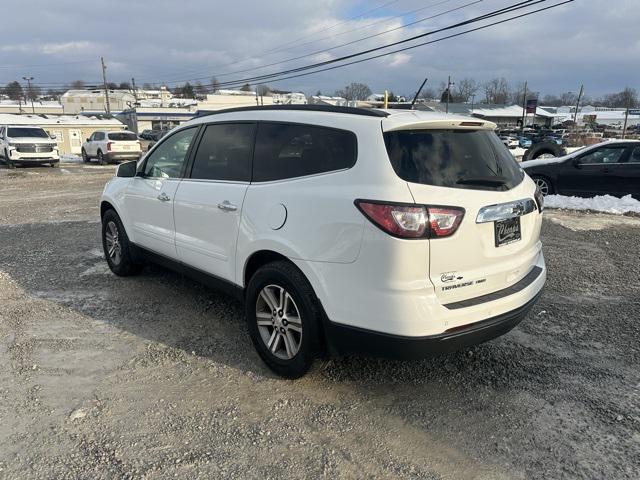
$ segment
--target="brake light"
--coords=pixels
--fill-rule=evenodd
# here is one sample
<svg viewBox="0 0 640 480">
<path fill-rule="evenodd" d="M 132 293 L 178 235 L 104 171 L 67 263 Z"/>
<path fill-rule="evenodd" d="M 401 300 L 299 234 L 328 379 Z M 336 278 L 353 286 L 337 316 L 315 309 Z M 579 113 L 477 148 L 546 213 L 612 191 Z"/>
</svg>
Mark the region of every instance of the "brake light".
<svg viewBox="0 0 640 480">
<path fill-rule="evenodd" d="M 445 237 L 453 234 L 458 227 L 464 215 L 464 209 L 449 207 L 432 207 L 420 205 L 399 204 L 361 200 L 356 200 L 355 203 L 359 210 L 375 225 L 387 233 L 398 238 L 415 239 L 433 237 Z"/>
<path fill-rule="evenodd" d="M 107 151 L 111 151 L 113 142 L 107 142 Z"/>
</svg>

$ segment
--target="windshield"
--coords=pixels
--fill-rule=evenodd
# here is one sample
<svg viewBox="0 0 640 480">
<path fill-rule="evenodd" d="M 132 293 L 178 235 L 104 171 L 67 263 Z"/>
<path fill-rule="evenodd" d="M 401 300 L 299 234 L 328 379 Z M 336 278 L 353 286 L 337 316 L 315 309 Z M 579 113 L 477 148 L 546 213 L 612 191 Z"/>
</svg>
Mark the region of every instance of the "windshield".
<svg viewBox="0 0 640 480">
<path fill-rule="evenodd" d="M 129 132 L 117 132 L 115 133 L 109 133 L 108 136 L 109 140 L 120 141 L 136 141 L 137 137 L 135 133 Z"/>
<path fill-rule="evenodd" d="M 409 182 L 445 187 L 473 189 L 506 190 L 514 187 L 522 181 L 524 173 L 508 150 L 493 131 L 467 130 L 407 130 L 384 133 L 387 150 L 392 166 L 399 177 Z"/>
<path fill-rule="evenodd" d="M 40 128 L 18 127 L 9 127 L 8 129 L 7 136 L 11 138 L 29 137 L 34 138 L 50 138 L 44 130 Z"/>
</svg>

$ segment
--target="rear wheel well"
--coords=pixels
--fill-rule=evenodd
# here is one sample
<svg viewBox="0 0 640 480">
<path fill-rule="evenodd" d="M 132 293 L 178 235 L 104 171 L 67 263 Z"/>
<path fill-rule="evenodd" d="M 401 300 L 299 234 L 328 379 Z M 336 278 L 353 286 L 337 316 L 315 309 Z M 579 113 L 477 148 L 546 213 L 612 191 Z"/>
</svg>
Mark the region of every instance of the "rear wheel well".
<svg viewBox="0 0 640 480">
<path fill-rule="evenodd" d="M 287 257 L 276 252 L 268 250 L 261 250 L 252 254 L 246 263 L 244 271 L 243 284 L 245 288 L 246 288 L 251 278 L 260 267 L 274 261 L 286 261 L 292 263 Z"/>
</svg>

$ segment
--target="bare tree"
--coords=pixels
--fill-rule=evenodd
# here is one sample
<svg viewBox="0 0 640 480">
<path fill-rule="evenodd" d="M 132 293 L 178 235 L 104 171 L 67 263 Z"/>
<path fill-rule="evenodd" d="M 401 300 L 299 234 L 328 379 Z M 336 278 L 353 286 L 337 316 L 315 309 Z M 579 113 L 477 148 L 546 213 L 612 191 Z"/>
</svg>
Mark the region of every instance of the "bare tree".
<svg viewBox="0 0 640 480">
<path fill-rule="evenodd" d="M 194 86 L 193 88 L 194 92 L 197 97 L 205 97 L 207 93 L 207 89 L 202 83 L 198 81 Z"/>
<path fill-rule="evenodd" d="M 4 94 L 8 96 L 12 100 L 19 100 L 24 97 L 24 92 L 22 87 L 18 81 L 12 81 L 5 86 L 3 90 L 4 90 Z"/>
<path fill-rule="evenodd" d="M 508 102 L 510 94 L 510 89 L 508 81 L 503 77 L 499 78 L 495 78 L 485 82 L 483 86 L 485 95 L 485 102 L 491 104 L 504 104 Z"/>
<path fill-rule="evenodd" d="M 364 100 L 372 94 L 372 92 L 369 86 L 362 83 L 352 82 L 347 86 L 343 89 L 335 92 L 335 96 L 339 96 L 344 98 L 347 100 Z"/>
<path fill-rule="evenodd" d="M 32 84 L 31 85 L 27 87 L 25 94 L 26 94 L 27 99 L 32 100 L 37 100 L 40 95 L 41 95 L 41 91 L 40 87 Z"/>
<path fill-rule="evenodd" d="M 452 95 L 453 101 L 463 103 L 469 103 L 470 99 L 477 93 L 480 88 L 479 83 L 475 79 L 471 78 L 464 78 L 457 81 L 453 90 Z"/>
<path fill-rule="evenodd" d="M 218 79 L 215 76 L 211 78 L 211 92 L 215 93 L 215 92 L 219 91 L 220 87 L 220 83 Z"/>
<path fill-rule="evenodd" d="M 256 91 L 259 96 L 263 96 L 268 95 L 271 91 L 270 87 L 268 85 L 264 84 L 260 84 L 256 86 Z"/>
<path fill-rule="evenodd" d="M 75 80 L 71 82 L 70 87 L 73 89 L 78 89 L 80 90 L 85 88 L 85 82 L 81 80 Z"/>
<path fill-rule="evenodd" d="M 251 92 L 251 86 L 247 83 L 243 85 L 242 86 L 240 89 L 241 91 L 250 92 Z"/>
</svg>

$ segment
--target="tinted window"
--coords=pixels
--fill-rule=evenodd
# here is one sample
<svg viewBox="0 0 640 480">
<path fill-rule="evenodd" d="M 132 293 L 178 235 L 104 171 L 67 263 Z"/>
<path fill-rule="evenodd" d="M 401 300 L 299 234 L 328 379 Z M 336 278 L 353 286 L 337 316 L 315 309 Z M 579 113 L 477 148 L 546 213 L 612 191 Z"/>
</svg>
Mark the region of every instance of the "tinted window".
<svg viewBox="0 0 640 480">
<path fill-rule="evenodd" d="M 640 163 L 640 147 L 635 147 L 633 150 L 629 159 L 629 162 L 638 163 Z"/>
<path fill-rule="evenodd" d="M 190 178 L 199 179 L 223 180 L 232 181 L 251 181 L 251 165 L 253 149 L 255 124 L 217 124 L 207 126 L 204 132 L 194 159 L 194 163 Z"/>
<path fill-rule="evenodd" d="M 410 182 L 445 187 L 475 189 L 497 189 L 502 190 L 512 188 L 521 182 L 524 174 L 508 150 L 493 131 L 449 130 L 405 130 L 385 133 L 384 138 L 391 163 L 398 177 Z"/>
<path fill-rule="evenodd" d="M 49 138 L 47 133 L 43 129 L 39 128 L 9 127 L 8 130 L 8 137 L 17 138 L 22 137 L 45 138 Z"/>
<path fill-rule="evenodd" d="M 618 163 L 621 161 L 621 158 L 627 146 L 618 146 L 616 147 L 603 147 L 586 154 L 581 157 L 580 161 L 584 164 Z"/>
<path fill-rule="evenodd" d="M 355 134 L 347 131 L 307 125 L 298 125 L 271 123 L 259 123 L 253 169 L 253 181 L 269 181 L 303 176 L 350 168 L 355 164 L 357 155 L 357 144 Z"/>
<path fill-rule="evenodd" d="M 144 172 L 144 176 L 152 177 L 171 178 L 179 178 L 190 146 L 197 129 L 198 128 L 189 128 L 177 132 L 167 138 L 150 153 L 145 163 Z"/>
<path fill-rule="evenodd" d="M 95 141 L 99 141 L 104 140 L 104 133 L 102 132 L 95 132 L 94 142 Z"/>
<path fill-rule="evenodd" d="M 118 141 L 136 141 L 137 137 L 135 133 L 131 132 L 115 132 L 113 133 L 108 133 L 108 138 L 109 140 Z"/>
</svg>

